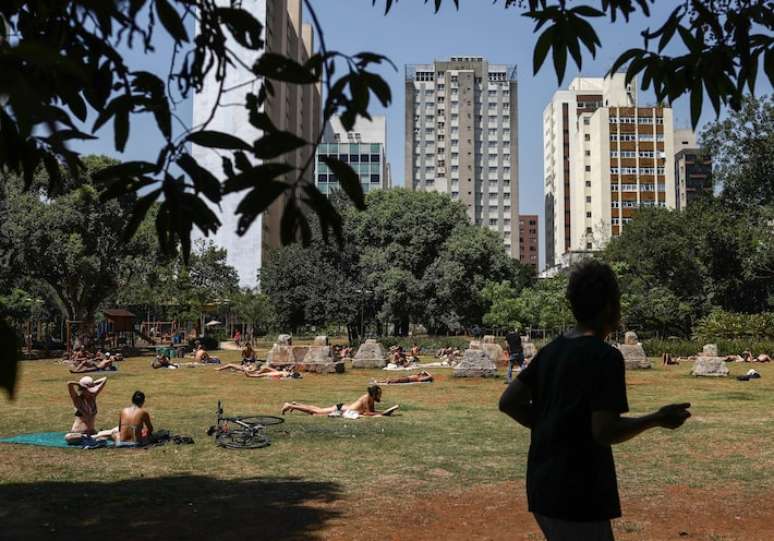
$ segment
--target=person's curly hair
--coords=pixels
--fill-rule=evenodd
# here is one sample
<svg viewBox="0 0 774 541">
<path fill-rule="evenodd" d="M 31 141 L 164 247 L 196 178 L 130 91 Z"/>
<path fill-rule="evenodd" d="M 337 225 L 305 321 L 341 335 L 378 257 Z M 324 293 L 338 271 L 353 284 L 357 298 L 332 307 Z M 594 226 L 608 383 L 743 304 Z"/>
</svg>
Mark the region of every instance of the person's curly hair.
<svg viewBox="0 0 774 541">
<path fill-rule="evenodd" d="M 596 331 L 612 330 L 619 324 L 621 314 L 619 285 L 615 273 L 609 265 L 593 259 L 581 262 L 575 265 L 570 275 L 566 293 L 566 297 L 570 304 L 574 316 L 581 327 Z"/>
</svg>

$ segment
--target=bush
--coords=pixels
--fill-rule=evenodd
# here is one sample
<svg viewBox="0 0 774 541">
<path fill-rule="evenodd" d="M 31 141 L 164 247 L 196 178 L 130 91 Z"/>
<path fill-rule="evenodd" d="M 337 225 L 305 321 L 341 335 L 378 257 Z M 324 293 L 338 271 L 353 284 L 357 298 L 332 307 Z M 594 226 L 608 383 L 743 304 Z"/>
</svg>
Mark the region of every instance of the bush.
<svg viewBox="0 0 774 541">
<path fill-rule="evenodd" d="M 685 357 L 698 354 L 706 343 L 715 343 L 718 347 L 719 355 L 737 355 L 745 351 L 750 351 L 755 355 L 774 352 L 774 340 L 737 339 L 733 340 L 726 339 L 702 341 L 659 339 L 649 339 L 641 341 L 647 356 L 657 357 L 666 352 L 674 356 Z"/>
<path fill-rule="evenodd" d="M 433 354 L 439 349 L 443 347 L 456 347 L 463 350 L 468 348 L 469 343 L 469 339 L 461 336 L 431 336 L 409 337 L 391 337 L 386 337 L 376 338 L 386 349 L 396 345 L 400 345 L 407 350 L 411 348 L 415 343 L 420 346 L 425 354 Z M 353 347 L 358 347 L 362 341 L 358 340 L 353 342 Z"/>
<path fill-rule="evenodd" d="M 734 313 L 718 310 L 711 313 L 698 321 L 693 330 L 694 340 L 701 342 L 710 342 L 723 339 L 740 340 L 774 340 L 774 312 L 754 314 L 748 314 Z"/>
</svg>

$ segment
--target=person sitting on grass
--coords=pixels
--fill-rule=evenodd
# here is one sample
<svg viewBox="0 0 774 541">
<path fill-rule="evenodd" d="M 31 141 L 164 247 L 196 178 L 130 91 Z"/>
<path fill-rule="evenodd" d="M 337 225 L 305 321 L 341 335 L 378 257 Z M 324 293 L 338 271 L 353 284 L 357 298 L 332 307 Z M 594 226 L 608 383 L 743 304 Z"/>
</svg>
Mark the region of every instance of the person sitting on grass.
<svg viewBox="0 0 774 541">
<path fill-rule="evenodd" d="M 253 378 L 274 379 L 300 379 L 302 376 L 294 366 L 284 369 L 276 369 L 266 366 L 256 370 L 244 371 L 245 376 Z"/>
<path fill-rule="evenodd" d="M 315 416 L 343 416 L 349 412 L 353 412 L 346 416 L 389 416 L 400 406 L 394 406 L 382 412 L 377 412 L 374 404 L 381 401 L 382 391 L 378 385 L 372 384 L 367 389 L 367 393 L 363 395 L 355 401 L 349 404 L 340 403 L 336 405 L 328 407 L 321 407 L 293 402 L 286 402 L 283 406 L 281 411 L 282 415 L 290 412 L 297 411 Z"/>
<path fill-rule="evenodd" d="M 96 399 L 103 389 L 107 381 L 106 376 L 100 379 L 95 381 L 89 376 L 84 376 L 77 382 L 71 381 L 66 384 L 75 409 L 75 418 L 70 432 L 65 435 L 65 439 L 68 444 L 80 444 L 82 440 L 85 436 L 91 436 L 97 434 L 96 425 L 97 406 Z"/>
<path fill-rule="evenodd" d="M 219 364 L 222 362 L 217 358 L 209 355 L 208 353 L 201 343 L 199 343 L 195 352 L 194 358 L 195 362 L 203 364 Z"/>
<path fill-rule="evenodd" d="M 563 540 L 614 540 L 610 520 L 621 515 L 615 468 L 611 445 L 629 440 L 646 430 L 658 427 L 677 429 L 690 417 L 689 403 L 667 405 L 653 413 L 640 417 L 621 417 L 628 409 L 624 361 L 621 352 L 604 341 L 609 333 L 617 329 L 620 321 L 620 291 L 614 271 L 608 265 L 590 259 L 577 265 L 570 275 L 566 295 L 577 323 L 576 328 L 563 334 L 541 349 L 531 362 L 506 389 L 500 400 L 499 409 L 532 432 L 528 456 L 526 483 L 528 506 L 548 541 Z"/>
<path fill-rule="evenodd" d="M 257 359 L 255 352 L 249 343 L 242 348 L 241 353 L 241 365 L 250 364 L 255 364 Z"/>
<path fill-rule="evenodd" d="M 179 365 L 170 361 L 169 357 L 165 354 L 157 354 L 154 360 L 151 365 L 153 369 L 160 369 L 162 368 L 175 369 L 179 368 Z"/>
<path fill-rule="evenodd" d="M 420 372 L 403 377 L 389 378 L 385 380 L 374 382 L 377 384 L 383 384 L 387 385 L 394 384 L 421 383 L 432 382 L 434 379 L 431 373 L 427 371 L 420 371 Z"/>
<path fill-rule="evenodd" d="M 114 431 L 115 443 L 116 447 L 137 447 L 151 442 L 153 434 L 153 427 L 149 413 L 144 408 L 145 400 L 145 396 L 143 392 L 138 390 L 134 392 L 131 401 L 131 406 L 122 409 L 119 418 L 119 425 Z"/>
</svg>

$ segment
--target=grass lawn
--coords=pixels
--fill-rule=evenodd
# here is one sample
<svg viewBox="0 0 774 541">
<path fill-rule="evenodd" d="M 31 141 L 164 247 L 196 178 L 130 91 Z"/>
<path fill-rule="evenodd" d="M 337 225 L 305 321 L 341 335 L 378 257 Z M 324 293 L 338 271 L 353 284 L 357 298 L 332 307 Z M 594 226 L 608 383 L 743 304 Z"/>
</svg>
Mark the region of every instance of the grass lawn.
<svg viewBox="0 0 774 541">
<path fill-rule="evenodd" d="M 119 408 L 128 405 L 133 390 L 144 390 L 155 427 L 195 437 L 196 445 L 89 451 L 0 444 L 0 538 L 98 538 L 118 530 L 136 532 L 128 538 L 170 539 L 195 537 L 281 539 L 456 538 L 482 538 L 539 539 L 533 522 L 519 530 L 488 528 L 487 515 L 495 522 L 502 510 L 528 522 L 523 486 L 529 434 L 497 411 L 497 401 L 504 387 L 502 379 L 454 380 L 449 370 L 437 369 L 435 384 L 385 387 L 382 408 L 399 402 L 401 408 L 395 418 L 347 420 L 288 415 L 285 424 L 271 430 L 272 446 L 256 450 L 221 450 L 203 433 L 214 422 L 216 402 L 222 399 L 227 414 L 277 414 L 283 402 L 293 400 L 325 406 L 352 400 L 364 392 L 368 381 L 388 374 L 379 370 L 349 370 L 343 375 L 307 375 L 299 381 L 262 381 L 204 368 L 153 371 L 148 357 L 123 361 L 99 398 L 99 428 L 116 426 Z M 615 522 L 618 539 L 677 539 L 684 526 L 689 539 L 774 539 L 774 529 L 763 531 L 757 521 L 771 528 L 774 467 L 774 365 L 731 364 L 732 377 L 754 366 L 764 377 L 751 382 L 689 377 L 690 365 L 627 373 L 631 413 L 645 413 L 664 403 L 691 401 L 693 418 L 679 431 L 653 430 L 615 449 L 625 518 Z M 39 431 L 65 431 L 71 426 L 73 409 L 64 383 L 71 377 L 65 366 L 48 361 L 24 362 L 16 401 L 5 401 L 0 421 L 0 436 Z M 756 502 L 749 516 L 723 502 Z M 694 503 L 699 511 L 681 527 L 677 522 Z M 223 361 L 237 361 L 238 352 L 218 352 Z M 713 519 L 696 524 L 703 508 Z"/>
</svg>

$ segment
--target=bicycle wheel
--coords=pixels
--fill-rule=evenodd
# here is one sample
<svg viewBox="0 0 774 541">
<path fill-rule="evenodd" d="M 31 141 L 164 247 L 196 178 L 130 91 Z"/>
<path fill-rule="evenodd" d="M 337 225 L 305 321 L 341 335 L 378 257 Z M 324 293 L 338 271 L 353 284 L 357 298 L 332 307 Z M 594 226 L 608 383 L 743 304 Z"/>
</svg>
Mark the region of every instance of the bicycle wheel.
<svg viewBox="0 0 774 541">
<path fill-rule="evenodd" d="M 266 447 L 271 443 L 269 438 L 264 435 L 253 430 L 234 430 L 226 432 L 221 432 L 216 437 L 216 441 L 217 445 L 227 448 L 252 449 Z"/>
<path fill-rule="evenodd" d="M 265 427 L 269 426 L 278 425 L 284 423 L 284 418 L 280 417 L 263 415 L 257 416 L 244 416 L 236 417 L 235 419 L 242 422 L 253 426 L 258 425 L 265 426 Z"/>
</svg>

